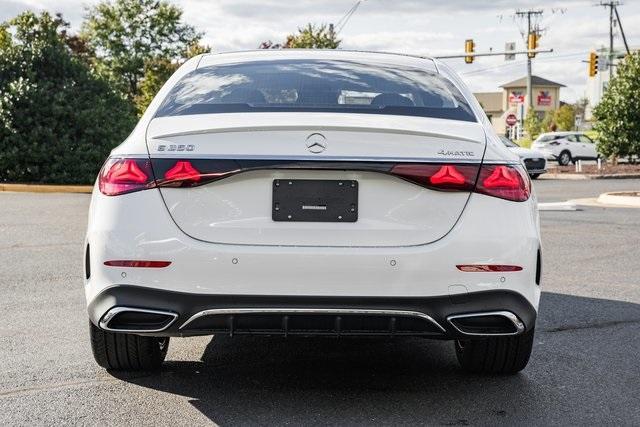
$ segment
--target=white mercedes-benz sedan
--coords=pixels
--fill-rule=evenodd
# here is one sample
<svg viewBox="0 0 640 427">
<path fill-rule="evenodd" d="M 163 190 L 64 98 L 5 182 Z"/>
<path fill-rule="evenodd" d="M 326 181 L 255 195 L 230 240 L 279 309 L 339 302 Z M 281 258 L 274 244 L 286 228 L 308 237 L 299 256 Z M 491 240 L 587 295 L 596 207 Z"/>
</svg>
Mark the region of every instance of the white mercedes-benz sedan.
<svg viewBox="0 0 640 427">
<path fill-rule="evenodd" d="M 502 144 L 473 95 L 451 70 L 436 60 L 405 55 L 332 50 L 265 50 L 198 56 L 183 64 L 161 89 L 129 137 L 111 153 L 100 172 L 92 197 L 85 247 L 85 287 L 93 352 L 98 365 L 114 370 L 149 370 L 161 367 L 171 337 L 220 334 L 235 335 L 420 337 L 452 340 L 461 366 L 470 372 L 515 373 L 525 368 L 531 352 L 540 293 L 541 248 L 536 200 L 521 161 Z"/>
</svg>

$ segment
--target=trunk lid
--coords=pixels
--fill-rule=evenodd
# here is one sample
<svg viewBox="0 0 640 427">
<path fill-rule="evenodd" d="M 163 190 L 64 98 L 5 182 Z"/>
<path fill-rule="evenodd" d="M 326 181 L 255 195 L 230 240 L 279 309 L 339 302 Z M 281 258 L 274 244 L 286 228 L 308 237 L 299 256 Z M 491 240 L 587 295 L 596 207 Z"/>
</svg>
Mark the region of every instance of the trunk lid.
<svg viewBox="0 0 640 427">
<path fill-rule="evenodd" d="M 247 170 L 207 184 L 188 188 L 160 188 L 169 214 L 181 230 L 193 238 L 212 243 L 258 245 L 370 247 L 420 245 L 438 240 L 450 231 L 463 211 L 470 193 L 466 191 L 445 192 L 428 189 L 376 169 L 380 165 L 426 162 L 480 164 L 485 149 L 485 133 L 479 123 L 417 117 L 320 113 L 253 113 L 249 114 L 215 114 L 154 118 L 147 129 L 147 144 L 152 161 L 192 160 L 194 164 L 210 159 L 231 162 Z M 357 222 L 285 222 L 272 220 L 274 180 L 315 180 L 358 181 Z M 331 165 L 330 170 L 323 170 L 324 165 Z"/>
</svg>

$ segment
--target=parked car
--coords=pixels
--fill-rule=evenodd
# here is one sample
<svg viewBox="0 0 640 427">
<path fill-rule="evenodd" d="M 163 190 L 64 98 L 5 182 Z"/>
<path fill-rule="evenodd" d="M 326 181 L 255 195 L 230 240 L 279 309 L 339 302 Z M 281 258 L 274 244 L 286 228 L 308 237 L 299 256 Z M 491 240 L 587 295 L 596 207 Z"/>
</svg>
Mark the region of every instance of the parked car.
<svg viewBox="0 0 640 427">
<path fill-rule="evenodd" d="M 504 136 L 499 136 L 504 145 L 520 157 L 524 164 L 530 177 L 533 179 L 537 179 L 542 174 L 547 173 L 545 155 L 539 151 L 521 147 L 516 143 Z"/>
<path fill-rule="evenodd" d="M 410 336 L 452 340 L 460 365 L 471 372 L 516 373 L 526 366 L 531 352 L 540 295 L 541 256 L 537 205 L 528 175 L 518 158 L 502 145 L 472 93 L 445 64 L 423 57 L 350 51 L 289 49 L 198 55 L 181 66 L 154 99 L 130 136 L 114 149 L 101 170 L 92 196 L 85 247 L 85 286 L 93 354 L 99 365 L 112 370 L 156 370 L 165 359 L 170 338 L 199 335 Z"/>
<path fill-rule="evenodd" d="M 532 148 L 545 154 L 545 158 L 557 160 L 559 164 L 565 166 L 572 162 L 579 160 L 593 160 L 598 158 L 598 155 L 595 142 L 585 134 L 580 132 L 553 132 L 541 134 L 533 143 Z"/>
</svg>

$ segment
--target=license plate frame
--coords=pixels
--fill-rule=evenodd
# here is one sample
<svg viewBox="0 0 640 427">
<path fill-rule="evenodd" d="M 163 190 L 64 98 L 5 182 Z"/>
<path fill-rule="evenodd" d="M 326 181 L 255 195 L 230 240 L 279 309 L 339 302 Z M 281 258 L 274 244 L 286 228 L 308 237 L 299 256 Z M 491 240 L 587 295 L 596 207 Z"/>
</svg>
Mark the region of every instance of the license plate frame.
<svg viewBox="0 0 640 427">
<path fill-rule="evenodd" d="M 358 182 L 354 180 L 328 180 L 306 179 L 274 179 L 272 185 L 272 220 L 280 222 L 356 222 L 358 218 Z"/>
</svg>

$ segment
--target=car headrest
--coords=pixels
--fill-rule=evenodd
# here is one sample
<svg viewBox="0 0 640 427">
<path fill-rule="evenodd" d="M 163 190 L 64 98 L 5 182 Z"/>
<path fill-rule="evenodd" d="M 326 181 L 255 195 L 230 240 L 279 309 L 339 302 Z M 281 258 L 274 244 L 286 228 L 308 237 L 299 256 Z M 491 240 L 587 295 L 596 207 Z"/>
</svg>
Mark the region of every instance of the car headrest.
<svg viewBox="0 0 640 427">
<path fill-rule="evenodd" d="M 250 88 L 238 88 L 233 90 L 229 93 L 221 97 L 221 103 L 236 103 L 259 104 L 265 104 L 266 100 L 263 94 L 259 90 Z"/>
<path fill-rule="evenodd" d="M 335 105 L 338 101 L 338 93 L 329 86 L 329 85 L 321 83 L 304 84 L 298 94 L 297 102 L 298 104 L 319 105 Z"/>
<path fill-rule="evenodd" d="M 395 93 L 383 93 L 378 95 L 372 100 L 371 105 L 374 106 L 414 106 L 413 101 L 406 97 Z"/>
</svg>

